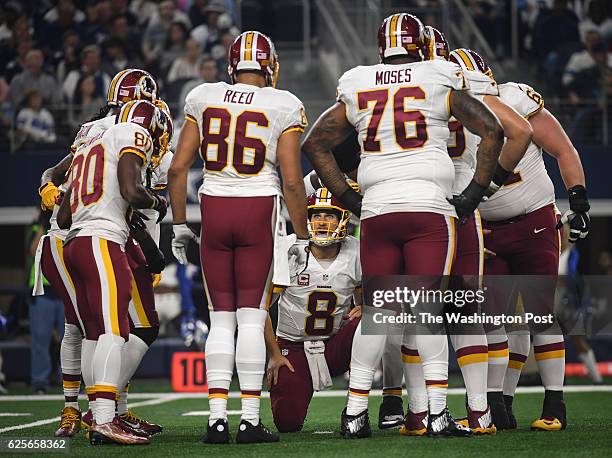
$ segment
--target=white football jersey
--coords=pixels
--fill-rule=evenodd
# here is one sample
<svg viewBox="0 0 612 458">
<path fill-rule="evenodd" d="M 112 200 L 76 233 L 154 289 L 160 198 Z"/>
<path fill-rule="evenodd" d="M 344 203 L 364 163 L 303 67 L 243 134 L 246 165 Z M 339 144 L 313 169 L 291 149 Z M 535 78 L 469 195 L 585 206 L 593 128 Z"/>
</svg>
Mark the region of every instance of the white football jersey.
<svg viewBox="0 0 612 458">
<path fill-rule="evenodd" d="M 449 123 L 449 128 L 450 134 L 448 142 L 448 152 L 453 161 L 455 169 L 455 180 L 452 189 L 452 193 L 456 195 L 460 194 L 468 185 L 472 179 L 475 171 L 477 157 L 476 153 L 481 138 L 463 127 L 463 125 L 453 117 Z M 482 101 L 485 95 L 499 96 L 499 91 L 496 82 L 479 71 L 464 71 L 465 77 L 469 80 L 470 91 L 475 97 Z"/>
<path fill-rule="evenodd" d="M 328 266 L 316 260 L 311 254 L 306 270 L 300 274 L 292 274 L 290 285 L 281 293 L 278 305 L 278 323 L 276 333 L 278 337 L 292 341 L 299 342 L 310 340 L 325 340 L 337 333 L 352 303 L 353 294 L 361 287 L 361 270 L 359 254 L 359 241 L 353 237 L 347 237 L 341 244 L 341 248 L 336 258 Z"/>
<path fill-rule="evenodd" d="M 146 176 L 147 172 L 145 170 L 145 176 L 143 180 L 145 185 L 157 191 L 161 191 L 167 189 L 168 173 L 173 156 L 172 152 L 168 151 L 162 158 L 158 166 L 153 171 L 149 179 Z M 139 211 L 149 218 L 145 223 L 148 231 L 155 242 L 159 245 L 160 231 L 160 225 L 156 222 L 159 214 L 155 209 L 140 209 Z"/>
<path fill-rule="evenodd" d="M 84 143 L 89 139 L 103 132 L 114 125 L 116 117 L 115 115 L 109 115 L 103 118 L 83 124 L 79 130 L 71 146 L 71 152 L 74 153 L 78 148 L 78 146 Z M 60 229 L 57 223 L 57 214 L 59 210 L 59 205 L 54 206 L 50 220 L 50 228 L 49 233 L 62 240 L 64 240 L 70 230 Z M 64 192 L 69 188 L 69 183 L 66 183 L 59 187 L 61 191 Z"/>
<path fill-rule="evenodd" d="M 346 105 L 347 118 L 357 131 L 361 150 L 361 160 L 358 170 L 358 181 L 364 196 L 362 207 L 362 219 L 390 212 L 423 211 L 456 216 L 454 208 L 446 199 L 450 197 L 454 178 L 454 167 L 446 149 L 449 136 L 448 123 L 450 116 L 449 101 L 451 90 L 464 90 L 470 87 L 460 67 L 453 63 L 444 61 L 427 61 L 398 65 L 381 64 L 369 66 L 359 66 L 345 73 L 339 80 L 338 99 Z"/>
<path fill-rule="evenodd" d="M 532 142 L 528 147 L 524 156 L 518 164 L 506 184 L 489 199 L 479 205 L 480 214 L 485 220 L 499 221 L 530 213 L 554 202 L 555 198 L 553 183 L 547 173 L 542 156 L 543 152 L 539 146 Z M 499 85 L 500 97 L 507 104 L 511 106 L 525 118 L 531 117 L 543 108 L 544 102 L 541 96 L 526 84 L 511 82 Z"/>
<path fill-rule="evenodd" d="M 70 203 L 72 215 L 71 232 L 79 229 L 78 236 L 95 236 L 124 245 L 129 235 L 127 220 L 129 204 L 121 195 L 117 173 L 119 159 L 124 154 L 135 154 L 143 158 L 143 171 L 150 160 L 153 149 L 151 136 L 146 129 L 134 123 L 128 122 L 114 125 L 109 129 L 81 144 L 75 153 L 71 169 L 72 191 Z"/>
<path fill-rule="evenodd" d="M 303 131 L 307 124 L 304 108 L 300 100 L 289 92 L 269 87 L 260 87 L 243 84 L 230 84 L 221 82 L 200 84 L 186 96 L 184 111 L 186 121 L 197 123 L 201 141 L 200 152 L 204 161 L 204 180 L 199 192 L 206 195 L 228 197 L 243 197 L 277 195 L 281 194 L 280 180 L 277 171 L 277 159 L 276 152 L 278 140 L 283 133 L 295 130 Z"/>
</svg>

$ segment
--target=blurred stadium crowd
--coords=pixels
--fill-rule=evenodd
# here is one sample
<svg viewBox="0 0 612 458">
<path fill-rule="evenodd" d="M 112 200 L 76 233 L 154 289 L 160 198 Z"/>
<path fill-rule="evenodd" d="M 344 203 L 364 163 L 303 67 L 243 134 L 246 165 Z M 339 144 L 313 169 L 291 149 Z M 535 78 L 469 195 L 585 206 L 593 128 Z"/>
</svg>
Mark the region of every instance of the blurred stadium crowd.
<svg viewBox="0 0 612 458">
<path fill-rule="evenodd" d="M 180 125 L 183 100 L 187 92 L 197 84 L 227 79 L 227 49 L 239 31 L 235 25 L 238 6 L 234 0 L 7 0 L 0 6 L 0 150 L 9 151 L 66 148 L 79 125 L 96 113 L 103 104 L 110 78 L 118 71 L 127 67 L 145 68 L 155 75 L 161 87 L 161 95 L 169 102 Z M 539 87 L 549 102 L 561 103 L 569 118 L 565 119 L 570 135 L 599 142 L 602 135 L 602 116 L 609 107 L 612 90 L 612 4 L 604 0 L 465 0 L 466 4 L 480 30 L 499 58 L 509 58 L 512 52 L 512 16 L 516 12 L 518 54 L 531 72 L 544 77 L 545 87 Z M 435 0 L 391 1 L 404 8 L 436 9 L 440 2 Z"/>
<path fill-rule="evenodd" d="M 179 1 L 119 0 L 50 0 L 46 1 L 3 1 L 0 12 L 0 74 L 1 132 L 0 143 L 13 151 L 66 146 L 79 126 L 98 112 L 104 104 L 108 86 L 113 75 L 126 67 L 145 68 L 155 75 L 165 97 L 179 107 L 187 92 L 201 82 L 214 82 L 227 78 L 227 51 L 238 32 L 231 15 L 234 2 L 210 0 Z"/>
</svg>

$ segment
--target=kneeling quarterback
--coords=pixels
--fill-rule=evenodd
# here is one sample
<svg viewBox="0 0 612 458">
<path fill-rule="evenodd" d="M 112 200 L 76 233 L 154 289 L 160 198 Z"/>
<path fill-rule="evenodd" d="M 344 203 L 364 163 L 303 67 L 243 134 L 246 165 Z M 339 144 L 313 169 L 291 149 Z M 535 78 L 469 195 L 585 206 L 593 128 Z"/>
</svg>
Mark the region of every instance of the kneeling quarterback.
<svg viewBox="0 0 612 458">
<path fill-rule="evenodd" d="M 278 324 L 275 338 L 270 320 L 266 324 L 265 337 L 270 359 L 268 366 L 268 379 L 274 422 L 280 432 L 295 432 L 301 430 L 313 392 L 331 387 L 331 377 L 343 374 L 349 369 L 352 342 L 361 312 L 361 270 L 359 252 L 359 242 L 353 237 L 347 235 L 347 226 L 351 214 L 331 194 L 326 188 L 321 188 L 309 197 L 308 205 L 310 241 L 310 254 L 306 267 L 300 272 L 296 270 L 291 273 L 291 285 L 282 291 L 278 304 Z"/>
</svg>

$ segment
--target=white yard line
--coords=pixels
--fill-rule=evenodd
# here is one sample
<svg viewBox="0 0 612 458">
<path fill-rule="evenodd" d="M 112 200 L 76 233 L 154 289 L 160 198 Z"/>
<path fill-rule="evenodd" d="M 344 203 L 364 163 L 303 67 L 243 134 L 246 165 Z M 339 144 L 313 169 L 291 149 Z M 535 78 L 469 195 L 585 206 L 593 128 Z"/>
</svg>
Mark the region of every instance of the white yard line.
<svg viewBox="0 0 612 458">
<path fill-rule="evenodd" d="M 208 416 L 210 415 L 210 411 L 206 410 L 204 411 L 192 411 L 183 413 L 182 416 Z M 239 410 L 228 410 L 226 415 L 241 415 L 243 411 Z"/>
<path fill-rule="evenodd" d="M 0 429 L 0 434 L 12 431 L 31 428 L 45 425 L 57 422 L 62 418 L 58 416 L 56 417 L 50 418 L 36 421 L 24 424 L 1 428 Z M 130 404 L 130 407 L 139 407 L 155 405 L 160 404 L 174 400 L 174 398 L 167 396 L 163 396 L 158 398 L 134 403 Z M 35 398 L 38 396 L 32 396 Z"/>
<path fill-rule="evenodd" d="M 8 412 L 4 413 L 0 413 L 0 417 L 15 417 L 30 416 L 33 414 L 29 413 L 15 413 Z"/>
<path fill-rule="evenodd" d="M 207 399 L 208 393 L 130 393 L 129 397 L 131 400 L 138 399 L 149 399 L 162 397 L 166 403 L 174 400 L 191 399 Z M 0 395 L 0 402 L 5 401 L 59 401 L 63 400 L 63 395 L 59 394 L 55 395 Z M 602 392 L 612 392 L 612 385 L 573 385 L 564 387 L 565 393 Z M 346 396 L 347 390 L 328 390 L 314 393 L 314 397 L 341 397 Z M 516 394 L 543 393 L 544 388 L 540 386 L 532 387 L 519 387 Z M 465 388 L 451 388 L 447 391 L 449 395 L 465 395 Z M 229 393 L 229 398 L 240 398 L 240 391 L 234 391 Z M 370 396 L 382 396 L 382 390 L 371 390 Z M 269 392 L 265 391 L 261 393 L 263 398 L 269 397 Z M 81 395 L 81 400 L 86 401 L 86 396 Z"/>
</svg>

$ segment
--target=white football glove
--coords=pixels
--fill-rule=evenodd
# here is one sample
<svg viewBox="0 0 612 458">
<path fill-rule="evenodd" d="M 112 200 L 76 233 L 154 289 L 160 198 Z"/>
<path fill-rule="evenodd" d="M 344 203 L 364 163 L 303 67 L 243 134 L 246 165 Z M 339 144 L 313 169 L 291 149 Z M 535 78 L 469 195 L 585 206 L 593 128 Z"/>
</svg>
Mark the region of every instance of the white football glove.
<svg viewBox="0 0 612 458">
<path fill-rule="evenodd" d="M 298 274 L 304 271 L 307 266 L 308 258 L 310 254 L 309 243 L 309 239 L 303 239 L 297 238 L 291 246 L 288 251 L 290 261 L 294 262 L 297 267 Z"/>
<path fill-rule="evenodd" d="M 188 264 L 187 253 L 186 253 L 190 240 L 192 240 L 199 244 L 199 237 L 184 223 L 182 224 L 177 224 L 173 225 L 173 237 L 171 246 L 172 248 L 172 252 L 174 256 L 180 264 L 186 265 Z"/>
</svg>

